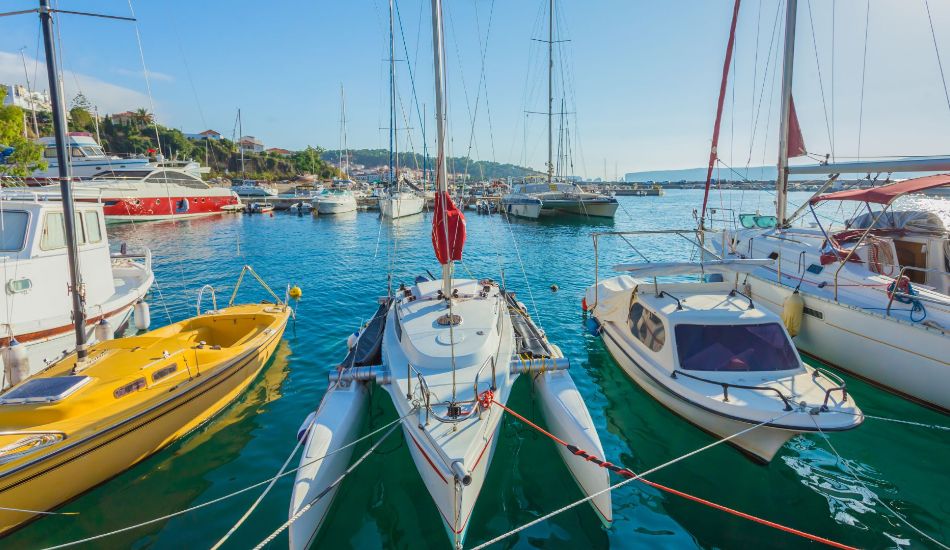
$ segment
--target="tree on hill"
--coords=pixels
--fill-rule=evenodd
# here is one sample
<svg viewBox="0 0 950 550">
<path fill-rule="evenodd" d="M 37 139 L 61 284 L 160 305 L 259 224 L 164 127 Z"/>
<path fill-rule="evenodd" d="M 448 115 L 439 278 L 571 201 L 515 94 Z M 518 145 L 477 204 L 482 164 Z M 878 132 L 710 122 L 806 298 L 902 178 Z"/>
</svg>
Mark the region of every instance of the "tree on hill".
<svg viewBox="0 0 950 550">
<path fill-rule="evenodd" d="M 0 88 L 0 152 L 7 147 L 13 148 L 13 153 L 6 157 L 6 162 L 0 164 L 0 175 L 19 177 L 28 177 L 34 170 L 47 168 L 47 164 L 43 159 L 43 146 L 25 137 L 25 120 L 23 110 L 15 106 L 3 106 L 3 101 L 7 93 L 5 88 Z"/>
</svg>

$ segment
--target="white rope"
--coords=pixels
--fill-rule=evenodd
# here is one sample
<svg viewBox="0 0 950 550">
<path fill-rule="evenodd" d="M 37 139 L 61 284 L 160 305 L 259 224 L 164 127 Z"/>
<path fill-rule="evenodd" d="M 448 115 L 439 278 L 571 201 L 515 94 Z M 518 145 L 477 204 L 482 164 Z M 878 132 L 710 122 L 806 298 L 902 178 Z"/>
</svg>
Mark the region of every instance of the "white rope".
<svg viewBox="0 0 950 550">
<path fill-rule="evenodd" d="M 789 411 L 782 415 L 764 421 L 741 431 L 680 456 L 608 487 L 595 493 L 562 507 L 477 546 L 471 550 L 480 550 L 494 544 L 528 528 L 606 493 L 656 472 L 704 451 L 722 444 L 762 426 L 779 420 L 787 416 L 795 413 L 795 411 Z"/>
<path fill-rule="evenodd" d="M 866 419 L 871 419 L 897 423 L 921 427 L 946 431 L 950 431 L 950 427 L 934 424 L 929 424 L 911 421 L 892 418 L 869 415 L 862 412 L 860 413 L 853 413 L 846 411 L 835 410 L 830 412 L 859 416 Z"/>
<path fill-rule="evenodd" d="M 912 524 L 903 516 L 889 506 L 875 493 L 864 483 L 837 451 L 831 442 L 830 438 L 826 436 L 813 416 L 809 416 L 815 425 L 818 432 L 825 436 L 824 439 L 830 449 L 837 458 L 839 463 L 865 490 L 870 495 L 895 517 L 923 537 L 940 547 L 946 550 L 950 550 L 950 547 L 942 543 L 924 532 Z"/>
<path fill-rule="evenodd" d="M 234 534 L 253 512 L 260 503 L 270 491 L 296 454 L 298 450 L 307 438 L 307 433 L 312 427 L 316 419 L 316 414 L 309 424 L 303 436 L 298 438 L 297 443 L 280 468 L 276 476 L 273 477 L 268 485 L 255 501 L 227 533 L 218 540 L 211 548 L 211 550 L 217 550 Z"/>
<path fill-rule="evenodd" d="M 175 512 L 158 517 L 136 524 L 117 529 L 112 531 L 65 543 L 44 548 L 44 550 L 56 550 L 90 542 L 159 522 L 191 512 L 231 498 L 259 487 L 266 485 L 276 478 L 287 476 L 303 468 L 344 450 L 396 424 L 416 411 L 412 411 L 388 424 L 361 437 L 348 444 L 311 461 L 273 477 L 209 501 Z"/>
<path fill-rule="evenodd" d="M 259 550 L 271 542 L 281 533 L 311 509 L 321 498 L 327 494 L 335 487 L 350 473 L 375 451 L 378 446 L 398 427 L 393 424 L 388 431 L 378 440 L 355 462 L 349 467 L 332 483 L 328 486 L 290 518 L 255 547 L 255 550 Z M 416 409 L 414 406 L 409 413 L 414 413 Z"/>
</svg>

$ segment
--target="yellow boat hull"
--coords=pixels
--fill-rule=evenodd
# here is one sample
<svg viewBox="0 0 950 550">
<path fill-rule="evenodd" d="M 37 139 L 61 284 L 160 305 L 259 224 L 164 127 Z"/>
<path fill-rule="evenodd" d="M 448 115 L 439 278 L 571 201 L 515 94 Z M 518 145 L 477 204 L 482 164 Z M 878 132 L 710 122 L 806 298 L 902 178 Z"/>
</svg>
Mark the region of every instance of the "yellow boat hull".
<svg viewBox="0 0 950 550">
<path fill-rule="evenodd" d="M 287 320 L 287 313 L 280 315 L 279 325 L 230 358 L 201 370 L 199 363 L 188 369 L 190 379 L 177 384 L 157 399 L 117 422 L 112 418 L 99 419 L 88 434 L 67 435 L 60 444 L 51 445 L 41 457 L 23 462 L 12 462 L 0 472 L 0 507 L 36 511 L 51 510 L 115 476 L 190 432 L 222 410 L 247 388 L 270 359 L 281 339 Z M 40 516 L 32 512 L 0 510 L 0 536 Z M 225 311 L 260 306 L 238 306 Z M 0 430 L 4 429 L 2 412 L 0 412 Z M 191 368 L 195 368 L 196 374 L 191 377 Z"/>
</svg>

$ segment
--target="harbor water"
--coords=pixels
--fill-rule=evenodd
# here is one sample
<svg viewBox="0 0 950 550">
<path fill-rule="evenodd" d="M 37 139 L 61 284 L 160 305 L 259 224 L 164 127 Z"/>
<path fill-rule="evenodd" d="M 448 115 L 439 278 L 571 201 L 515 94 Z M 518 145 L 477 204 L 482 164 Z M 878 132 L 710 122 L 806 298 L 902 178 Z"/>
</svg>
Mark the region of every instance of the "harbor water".
<svg viewBox="0 0 950 550">
<path fill-rule="evenodd" d="M 321 400 L 329 370 L 345 356 L 347 336 L 375 311 L 377 297 L 386 294 L 390 271 L 394 286 L 439 267 L 430 248 L 431 213 L 381 224 L 375 212 L 362 212 L 339 216 L 231 215 L 183 221 L 110 226 L 110 242 L 152 248 L 156 280 L 150 297 L 153 327 L 194 315 L 198 289 L 206 283 L 215 286 L 218 306 L 226 303 L 242 265 L 249 264 L 282 295 L 287 283 L 303 287 L 295 319 L 272 362 L 244 395 L 214 419 L 190 435 L 60 509 L 77 515 L 54 515 L 32 523 L 2 541 L 5 548 L 48 547 L 113 531 L 212 501 L 275 475 L 294 447 L 299 425 Z M 897 518 L 889 508 L 938 541 L 950 542 L 950 431 L 868 418 L 860 428 L 842 434 L 797 436 L 766 466 L 755 464 L 729 445 L 720 445 L 658 471 L 648 479 L 703 498 L 848 545 L 866 548 L 930 548 L 934 545 Z M 518 221 L 468 212 L 468 242 L 456 275 L 503 280 L 571 360 L 571 371 L 598 427 L 608 461 L 642 472 L 713 442 L 714 438 L 663 408 L 625 375 L 596 337 L 586 332 L 580 304 L 584 289 L 595 281 L 591 232 L 695 227 L 692 211 L 701 204 L 702 191 L 673 191 L 661 197 L 619 197 L 622 208 L 612 221 Z M 817 548 L 817 544 L 633 482 L 613 492 L 614 525 L 606 530 L 586 503 L 525 530 L 499 544 L 505 548 L 692 548 Z M 344 481 L 316 545 L 328 548 L 450 548 L 440 519 L 398 430 Z M 581 498 L 551 441 L 511 417 L 506 417 L 495 457 L 471 521 L 466 544 L 474 546 Z M 85 548 L 208 548 L 227 532 L 264 489 L 260 487 L 193 511 L 86 543 Z M 948 418 L 846 376 L 849 391 L 866 414 L 929 425 L 950 425 Z M 281 478 L 225 548 L 252 548 L 286 520 L 293 474 Z M 771 211 L 773 196 L 766 192 L 723 191 L 710 197 L 716 218 L 731 217 L 731 209 Z M 691 245 L 675 238 L 631 241 L 640 251 L 654 259 L 684 259 Z M 622 239 L 606 238 L 600 244 L 601 276 L 612 276 L 609 266 L 637 255 Z M 540 422 L 540 412 L 526 380 L 520 380 L 508 406 Z M 395 419 L 394 408 L 379 388 L 373 393 L 367 431 Z M 937 211 L 950 226 L 950 200 L 908 198 L 915 206 Z M 239 301 L 268 298 L 249 278 L 242 284 Z M 797 206 L 809 195 L 793 192 L 789 200 Z M 286 532 L 269 547 L 286 548 Z M 356 449 L 356 457 L 369 447 L 369 440 Z"/>
</svg>

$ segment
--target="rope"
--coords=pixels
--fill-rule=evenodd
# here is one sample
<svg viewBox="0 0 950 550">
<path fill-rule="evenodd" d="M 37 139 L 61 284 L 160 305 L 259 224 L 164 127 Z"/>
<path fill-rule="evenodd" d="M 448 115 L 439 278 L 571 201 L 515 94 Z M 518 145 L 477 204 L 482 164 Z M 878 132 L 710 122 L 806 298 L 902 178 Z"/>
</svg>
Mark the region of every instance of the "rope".
<svg viewBox="0 0 950 550">
<path fill-rule="evenodd" d="M 234 497 L 254 489 L 269 484 L 273 479 L 286 476 L 296 472 L 301 469 L 359 443 L 396 424 L 415 412 L 414 409 L 405 415 L 396 419 L 390 423 L 359 438 L 348 444 L 311 461 L 273 477 L 225 495 L 197 505 L 136 524 L 128 526 L 104 533 L 73 541 L 45 548 L 44 550 L 56 550 L 74 546 L 97 540 L 170 519 L 217 503 Z"/>
<path fill-rule="evenodd" d="M 300 437 L 295 446 L 282 465 L 276 476 L 272 478 L 269 484 L 237 522 L 232 526 L 230 530 L 211 547 L 211 550 L 218 550 L 237 530 L 243 524 L 273 487 L 281 475 L 285 470 L 307 437 Z M 315 420 L 315 416 L 308 425 L 307 432 L 311 429 Z"/>
<path fill-rule="evenodd" d="M 638 480 L 652 487 L 745 519 L 839 549 L 850 549 L 855 548 L 786 526 L 733 509 L 645 479 L 644 476 L 717 444 L 721 443 L 751 430 L 778 419 L 769 420 L 735 434 L 662 465 L 641 474 L 636 474 L 630 470 L 601 459 L 559 438 L 493 398 L 493 393 L 489 390 L 480 395 L 480 402 L 485 407 L 495 404 L 524 423 L 565 447 L 576 456 L 621 475 L 627 479 L 606 489 L 532 522 L 477 547 L 474 550 L 493 544 L 539 521 L 547 518 L 587 500 L 634 480 Z M 792 414 L 788 412 L 779 418 Z"/>
<path fill-rule="evenodd" d="M 823 437 L 829 448 L 837 458 L 839 463 L 865 490 L 870 495 L 875 499 L 887 510 L 903 523 L 934 544 L 946 550 L 950 550 L 950 547 L 942 543 L 924 532 L 920 529 L 913 525 L 904 517 L 889 506 L 860 479 L 837 451 L 831 442 L 829 437 L 823 432 L 814 417 L 810 416 L 811 420 L 815 424 L 817 431 L 825 437 Z"/>
<path fill-rule="evenodd" d="M 345 477 L 364 461 L 367 457 L 371 455 L 380 444 L 396 429 L 397 425 L 392 425 L 386 433 L 378 440 L 355 462 L 349 467 L 332 483 L 328 486 L 277 529 L 255 546 L 255 550 L 259 550 L 274 540 L 280 534 L 312 508 L 321 498 L 327 494 L 335 487 L 342 482 Z M 409 412 L 414 413 L 415 407 Z"/>
<path fill-rule="evenodd" d="M 736 438 L 764 425 L 774 422 L 794 413 L 794 410 L 752 426 L 741 431 L 696 449 L 617 483 L 537 518 L 531 521 L 481 544 L 471 550 L 481 550 L 537 524 L 547 520 L 593 499 L 603 494 L 614 490 L 636 480 L 642 480 L 643 477 L 659 471 L 679 462 Z M 541 432 L 550 435 L 545 430 Z M 819 539 L 818 536 L 811 540 Z M 841 546 L 845 548 L 851 547 Z"/>
<path fill-rule="evenodd" d="M 846 411 L 834 410 L 829 412 L 859 416 L 865 419 L 871 419 L 884 421 L 926 428 L 946 431 L 950 431 L 950 427 L 936 424 L 929 424 L 905 420 L 892 418 L 869 415 L 863 413 L 854 413 Z"/>
</svg>

